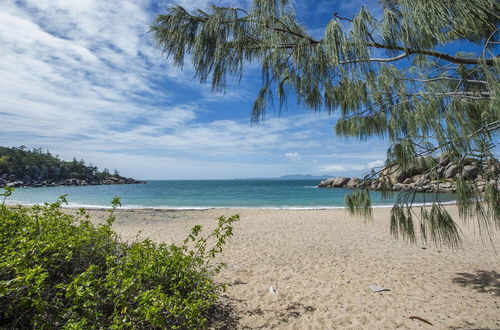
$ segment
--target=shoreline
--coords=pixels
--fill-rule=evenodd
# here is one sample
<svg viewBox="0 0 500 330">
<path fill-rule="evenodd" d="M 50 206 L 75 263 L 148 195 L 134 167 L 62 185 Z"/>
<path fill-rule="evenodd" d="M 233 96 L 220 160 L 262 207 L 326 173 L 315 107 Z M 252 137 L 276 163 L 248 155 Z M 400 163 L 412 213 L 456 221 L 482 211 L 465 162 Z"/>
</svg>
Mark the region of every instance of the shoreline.
<svg viewBox="0 0 500 330">
<path fill-rule="evenodd" d="M 121 206 L 116 208 L 116 210 L 127 211 L 145 211 L 149 210 L 154 211 L 158 210 L 173 211 L 192 211 L 215 210 L 298 210 L 296 211 L 305 210 L 346 210 L 347 206 L 264 206 L 199 206 L 201 207 L 193 206 L 172 207 L 170 206 L 142 206 L 133 205 L 129 206 Z M 85 204 L 77 204 L 73 205 L 69 204 L 60 206 L 65 209 L 78 209 L 83 208 L 86 210 L 100 211 L 109 210 L 113 208 L 112 206 L 91 205 Z M 20 206 L 30 207 L 38 204 L 39 205 L 44 203 L 24 203 L 10 202 L 7 200 L 5 205 L 13 206 L 22 205 Z M 383 209 L 392 208 L 395 204 L 386 204 L 382 205 L 372 205 L 371 209 Z M 432 205 L 432 203 L 414 203 L 412 207 L 427 207 Z M 441 202 L 442 205 L 457 205 L 457 200 L 451 201 Z"/>
<path fill-rule="evenodd" d="M 16 188 L 30 188 L 34 189 L 36 188 L 59 187 L 68 187 L 91 186 L 99 186 L 122 185 L 126 185 L 147 184 L 147 181 L 137 180 L 129 178 L 124 179 L 126 180 L 122 180 L 114 181 L 112 180 L 100 182 L 86 182 L 85 180 L 73 179 L 68 179 L 64 181 L 53 181 L 38 183 L 34 183 L 27 184 L 21 180 L 16 180 L 12 181 L 3 180 L 2 185 L 7 187 Z"/>
</svg>

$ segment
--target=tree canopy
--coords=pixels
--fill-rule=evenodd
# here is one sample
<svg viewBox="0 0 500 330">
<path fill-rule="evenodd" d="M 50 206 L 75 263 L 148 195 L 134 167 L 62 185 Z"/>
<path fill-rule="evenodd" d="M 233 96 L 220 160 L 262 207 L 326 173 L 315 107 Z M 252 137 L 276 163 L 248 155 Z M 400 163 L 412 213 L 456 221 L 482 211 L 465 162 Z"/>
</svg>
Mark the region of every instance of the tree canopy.
<svg viewBox="0 0 500 330">
<path fill-rule="evenodd" d="M 56 155 L 51 154 L 48 150 L 36 149 L 30 150 L 24 146 L 8 148 L 0 146 L 0 178 L 14 176 L 16 181 L 22 179 L 27 176 L 33 179 L 37 179 L 53 181 L 64 179 L 84 179 L 102 181 L 112 176 L 106 168 L 102 172 L 98 170 L 98 167 L 91 164 L 87 165 L 83 159 L 78 161 L 74 157 L 72 161 L 63 161 Z M 114 177 L 124 179 L 115 169 Z"/>
<path fill-rule="evenodd" d="M 229 8 L 212 5 L 209 9 L 190 12 L 179 6 L 169 8 L 166 14 L 158 16 L 151 26 L 154 42 L 176 65 L 182 66 L 187 57 L 191 57 L 195 73 L 201 83 L 210 83 L 214 92 L 224 91 L 229 75 L 241 78 L 245 65 L 252 61 L 260 62 L 262 70 L 262 86 L 253 105 L 251 118 L 254 123 L 261 120 L 274 99 L 278 99 L 281 108 L 292 96 L 298 104 L 316 110 L 339 114 L 334 130 L 338 135 L 363 139 L 372 136 L 379 136 L 390 141 L 385 169 L 404 170 L 417 161 L 429 162 L 427 175 L 433 175 L 439 162 L 454 162 L 462 166 L 473 161 L 483 170 L 495 155 L 496 139 L 500 125 L 500 58 L 495 54 L 499 44 L 500 3 L 496 0 L 379 0 L 380 14 L 375 15 L 363 6 L 353 18 L 333 13 L 321 39 L 314 38 L 298 20 L 292 4 L 287 0 L 254 0 L 249 8 Z M 391 232 L 414 242 L 420 232 L 421 240 L 458 246 L 460 239 L 459 231 L 436 194 L 431 208 L 412 209 L 415 190 L 401 195 L 391 214 Z M 498 178 L 489 179 L 482 190 L 459 173 L 457 177 L 457 199 L 460 217 L 464 219 L 477 219 L 480 230 L 500 229 L 500 195 Z M 371 215 L 368 185 L 362 186 L 345 199 L 352 213 Z M 366 175 L 365 180 L 378 176 L 383 169 L 375 169 Z"/>
</svg>

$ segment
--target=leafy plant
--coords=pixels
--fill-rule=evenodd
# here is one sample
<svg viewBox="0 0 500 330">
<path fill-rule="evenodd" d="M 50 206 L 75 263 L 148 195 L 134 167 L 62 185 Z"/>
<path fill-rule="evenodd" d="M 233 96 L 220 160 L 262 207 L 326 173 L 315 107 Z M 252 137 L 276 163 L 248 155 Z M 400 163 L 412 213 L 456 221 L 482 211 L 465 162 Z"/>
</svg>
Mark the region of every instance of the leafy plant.
<svg viewBox="0 0 500 330">
<path fill-rule="evenodd" d="M 213 261 L 233 232 L 231 224 L 239 219 L 238 215 L 217 218 L 217 228 L 205 238 L 201 236 L 202 226 L 195 226 L 186 240 L 180 245 L 169 245 L 155 243 L 148 239 L 129 244 L 122 242 L 112 228 L 114 220 L 113 209 L 120 204 L 117 197 L 107 222 L 97 225 L 92 224 L 87 213 L 82 209 L 72 215 L 60 209 L 66 197 L 62 196 L 57 202 L 29 207 L 0 205 L 0 327 L 10 328 L 65 329 L 100 328 L 128 329 L 137 328 L 151 329 L 170 328 L 193 329 L 203 327 L 210 318 L 209 310 L 216 305 L 219 295 L 225 287 L 214 280 L 214 276 L 224 265 Z"/>
</svg>

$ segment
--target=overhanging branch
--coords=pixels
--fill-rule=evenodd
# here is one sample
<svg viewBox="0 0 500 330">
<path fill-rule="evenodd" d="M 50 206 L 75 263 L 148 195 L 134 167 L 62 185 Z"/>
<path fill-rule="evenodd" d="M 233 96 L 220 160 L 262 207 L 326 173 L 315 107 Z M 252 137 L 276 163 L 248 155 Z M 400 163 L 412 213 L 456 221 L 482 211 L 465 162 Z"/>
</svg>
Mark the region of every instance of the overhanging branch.
<svg viewBox="0 0 500 330">
<path fill-rule="evenodd" d="M 406 52 L 403 53 L 397 56 L 390 58 L 374 58 L 360 59 L 356 59 L 344 61 L 340 61 L 339 64 L 347 64 L 363 62 L 388 62 L 397 61 L 404 58 L 409 56 L 410 54 Z"/>
<path fill-rule="evenodd" d="M 413 54 L 417 54 L 430 56 L 438 58 L 452 63 L 461 64 L 472 64 L 476 65 L 485 64 L 489 66 L 494 66 L 494 61 L 497 57 L 491 59 L 479 58 L 465 58 L 457 57 L 444 53 L 432 50 L 424 49 L 415 49 L 398 46 L 386 45 L 378 43 L 370 43 L 366 46 L 382 49 L 395 50 L 399 50 L 408 52 Z"/>
</svg>

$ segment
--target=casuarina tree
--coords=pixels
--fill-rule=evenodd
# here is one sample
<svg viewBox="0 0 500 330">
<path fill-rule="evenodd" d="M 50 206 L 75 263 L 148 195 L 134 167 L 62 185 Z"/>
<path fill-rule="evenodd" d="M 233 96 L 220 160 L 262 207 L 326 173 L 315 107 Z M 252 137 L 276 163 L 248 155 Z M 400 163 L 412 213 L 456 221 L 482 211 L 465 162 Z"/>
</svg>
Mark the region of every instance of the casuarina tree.
<svg viewBox="0 0 500 330">
<path fill-rule="evenodd" d="M 379 10 L 371 11 L 364 7 L 352 18 L 333 12 L 321 38 L 314 38 L 298 20 L 292 4 L 287 0 L 254 0 L 249 8 L 229 8 L 212 5 L 205 11 L 200 9 L 190 12 L 179 6 L 172 7 L 152 23 L 151 30 L 155 43 L 176 65 L 181 66 L 186 58 L 190 58 L 195 72 L 201 83 L 210 83 L 214 92 L 223 91 L 229 76 L 241 77 L 244 67 L 251 62 L 259 62 L 262 68 L 262 83 L 251 112 L 252 123 L 260 121 L 275 98 L 281 107 L 290 100 L 313 110 L 339 114 L 334 128 L 338 135 L 363 139 L 374 135 L 391 141 L 384 169 L 373 169 L 346 199 L 346 204 L 353 213 L 370 216 L 369 182 L 383 171 L 405 171 L 417 162 L 426 164 L 424 175 L 440 178 L 436 172 L 443 164 L 454 163 L 460 168 L 475 163 L 484 179 L 484 185 L 479 186 L 460 170 L 456 178 L 457 200 L 460 217 L 465 220 L 476 219 L 481 230 L 487 233 L 500 228 L 500 197 L 498 177 L 487 171 L 495 155 L 496 139 L 500 125 L 500 58 L 495 54 L 499 45 L 500 3 L 496 0 L 379 0 Z M 460 234 L 455 222 L 442 205 L 439 194 L 434 195 L 431 208 L 412 208 L 415 195 L 419 187 L 418 182 L 407 192 L 400 195 L 391 213 L 391 233 L 415 242 L 419 235 L 423 240 L 457 246 L 460 242 Z M 389 190 L 389 184 L 382 179 L 381 190 Z"/>
</svg>

